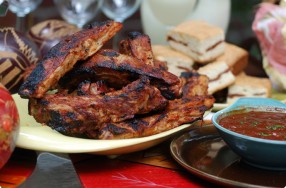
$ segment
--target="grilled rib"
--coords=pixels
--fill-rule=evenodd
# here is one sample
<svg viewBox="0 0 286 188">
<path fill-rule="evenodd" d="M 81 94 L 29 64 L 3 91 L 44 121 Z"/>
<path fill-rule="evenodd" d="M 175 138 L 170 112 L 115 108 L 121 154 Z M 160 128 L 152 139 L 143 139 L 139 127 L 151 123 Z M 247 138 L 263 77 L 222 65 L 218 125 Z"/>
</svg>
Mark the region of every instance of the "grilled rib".
<svg viewBox="0 0 286 188">
<path fill-rule="evenodd" d="M 121 41 L 120 44 L 119 52 L 127 55 L 135 57 L 143 62 L 148 65 L 154 66 L 154 61 L 153 54 L 151 46 L 151 42 L 149 36 L 147 35 L 142 34 L 139 32 L 129 32 L 128 35 L 128 39 L 124 40 Z"/>
<path fill-rule="evenodd" d="M 184 87 L 182 89 L 182 93 L 183 97 L 202 96 L 207 96 L 208 94 L 208 77 L 205 75 L 201 75 L 198 73 L 194 71 L 189 71 L 191 72 L 183 72 L 180 77 L 182 85 L 184 85 Z"/>
<path fill-rule="evenodd" d="M 150 37 L 147 35 L 142 34 L 139 32 L 131 32 L 129 33 L 128 34 L 128 39 L 122 40 L 120 43 L 119 51 L 120 53 L 135 57 L 136 58 L 144 63 L 166 71 L 168 68 L 166 63 L 154 59 L 151 43 Z"/>
<path fill-rule="evenodd" d="M 38 63 L 36 67 L 20 87 L 19 92 L 20 96 L 24 98 L 39 98 L 43 97 L 46 92 L 55 85 L 62 76 L 67 72 L 73 68 L 73 67 L 78 61 L 86 59 L 98 51 L 104 44 L 107 41 L 115 35 L 121 28 L 122 24 L 117 22 L 111 21 L 107 21 L 105 22 L 93 24 L 90 28 L 82 30 L 74 34 L 67 37 L 52 48 L 42 60 Z"/>
<path fill-rule="evenodd" d="M 166 131 L 179 126 L 183 124 L 190 123 L 203 118 L 204 113 L 212 107 L 215 100 L 213 96 L 207 95 L 208 85 L 208 80 L 206 76 L 197 74 L 196 72 L 191 72 L 183 75 L 182 79 L 184 84 L 183 89 L 183 94 L 182 98 L 169 101 L 168 105 L 163 112 L 145 117 L 141 118 L 135 118 L 121 122 L 117 123 L 104 123 L 100 130 L 92 130 L 86 133 L 87 138 L 110 139 L 117 139 L 128 138 L 141 137 L 153 135 L 161 132 Z"/>
<path fill-rule="evenodd" d="M 163 132 L 179 126 L 186 123 L 191 123 L 195 121 L 203 118 L 205 111 L 212 107 L 214 100 L 211 96 L 206 97 L 204 96 L 197 96 L 189 100 L 178 99 L 169 102 L 168 108 L 161 113 L 142 118 L 135 118 L 123 122 L 115 123 L 106 123 L 102 126 L 100 130 L 90 131 L 85 135 L 89 138 L 108 139 L 121 139 L 141 137 L 148 136 Z"/>
<path fill-rule="evenodd" d="M 46 124 L 56 130 L 62 133 L 76 134 L 80 134 L 90 129 L 97 129 L 99 125 L 105 122 L 119 122 L 128 119 L 133 118 L 135 114 L 144 114 L 152 111 L 156 111 L 165 108 L 168 102 L 160 93 L 160 91 L 155 87 L 150 85 L 147 77 L 142 77 L 142 78 L 133 82 L 120 90 L 109 92 L 104 95 L 73 96 L 60 94 L 46 95 L 40 99 L 29 99 L 29 113 L 35 118 L 37 122 Z"/>
<path fill-rule="evenodd" d="M 179 126 L 186 123 L 191 123 L 197 120 L 202 119 L 205 111 L 210 109 L 214 102 L 214 97 L 207 95 L 208 84 L 208 80 L 206 76 L 197 74 L 196 72 L 192 72 L 185 75 L 182 79 L 184 83 L 183 90 L 183 95 L 181 99 L 170 100 L 168 104 L 163 111 L 152 113 L 145 114 L 144 116 L 140 115 L 137 115 L 133 118 L 129 119 L 119 122 L 106 122 L 97 127 L 91 126 L 93 125 L 87 123 L 83 126 L 85 130 L 78 131 L 80 130 L 67 129 L 61 133 L 73 136 L 80 136 L 95 139 L 114 139 L 131 138 L 147 136 L 153 135 L 161 132 L 166 131 Z M 59 127 L 57 130 L 61 130 Z"/>
<path fill-rule="evenodd" d="M 140 75 L 149 76 L 152 85 L 156 85 L 158 88 L 167 99 L 171 99 L 178 98 L 181 93 L 181 83 L 179 78 L 171 73 L 149 65 L 145 64 L 133 57 L 125 55 L 109 49 L 104 49 L 106 50 L 101 50 L 89 59 L 78 66 L 64 76 L 60 81 L 60 85 L 65 88 L 70 88 L 76 85 L 83 80 L 89 78 L 96 80 L 105 80 L 109 84 L 114 86 L 122 86 L 133 80 L 137 79 Z"/>
</svg>

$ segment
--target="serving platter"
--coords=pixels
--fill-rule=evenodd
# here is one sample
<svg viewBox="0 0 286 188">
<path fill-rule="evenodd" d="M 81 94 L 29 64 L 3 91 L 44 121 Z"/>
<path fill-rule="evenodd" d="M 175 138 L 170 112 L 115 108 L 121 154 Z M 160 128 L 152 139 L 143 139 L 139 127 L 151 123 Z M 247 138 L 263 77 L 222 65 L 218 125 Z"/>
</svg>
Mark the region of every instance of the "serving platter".
<svg viewBox="0 0 286 188">
<path fill-rule="evenodd" d="M 47 126 L 37 123 L 33 117 L 28 114 L 28 99 L 22 99 L 18 94 L 14 94 L 13 97 L 18 109 L 20 117 L 20 132 L 17 139 L 16 146 L 20 148 L 43 151 L 51 152 L 70 153 L 91 153 L 103 155 L 118 155 L 137 151 L 149 148 L 162 142 L 168 139 L 173 135 L 192 127 L 192 124 L 185 124 L 173 129 L 154 135 L 146 137 L 130 139 L 110 140 L 103 140 L 87 139 L 71 137 L 61 134 Z"/>
<path fill-rule="evenodd" d="M 170 146 L 171 153 L 174 159 L 189 172 L 209 181 L 223 186 L 240 187 L 255 187 L 259 188 L 266 187 L 285 187 L 285 183 L 286 171 L 277 171 L 265 170 L 248 165 L 242 161 L 240 159 L 226 144 L 222 139 L 213 124 L 211 124 L 200 128 L 195 128 L 173 139 Z"/>
</svg>

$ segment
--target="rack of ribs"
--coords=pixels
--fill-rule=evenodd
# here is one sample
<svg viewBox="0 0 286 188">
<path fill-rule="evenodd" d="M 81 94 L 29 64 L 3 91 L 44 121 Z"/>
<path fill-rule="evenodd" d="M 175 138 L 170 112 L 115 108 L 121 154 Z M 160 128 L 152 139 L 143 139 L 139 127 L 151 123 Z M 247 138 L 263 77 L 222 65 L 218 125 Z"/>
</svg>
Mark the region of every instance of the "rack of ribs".
<svg viewBox="0 0 286 188">
<path fill-rule="evenodd" d="M 101 129 L 91 130 L 84 135 L 89 138 L 106 139 L 122 139 L 148 136 L 163 132 L 187 123 L 191 123 L 197 120 L 201 120 L 206 110 L 209 110 L 212 106 L 214 102 L 214 96 L 206 95 L 208 86 L 207 85 L 207 77 L 205 76 L 194 73 L 188 73 L 188 78 L 185 77 L 186 81 L 184 87 L 183 85 L 183 90 L 188 91 L 179 99 L 171 100 L 163 111 L 156 113 L 154 113 L 144 117 L 137 117 L 120 122 L 116 123 L 105 123 L 99 128 Z"/>
<path fill-rule="evenodd" d="M 80 82 L 88 77 L 94 80 L 104 80 L 111 85 L 115 87 L 121 86 L 129 82 L 136 79 L 141 75 L 148 76 L 150 79 L 152 85 L 156 85 L 158 88 L 166 98 L 171 99 L 178 98 L 181 93 L 181 84 L 180 79 L 176 76 L 169 72 L 155 67 L 144 63 L 131 56 L 121 54 L 113 50 L 109 49 L 105 49 L 100 51 L 86 61 L 82 63 L 74 69 L 65 75 L 60 81 L 61 87 L 73 87 L 67 84 L 78 85 L 79 81 Z"/>
<path fill-rule="evenodd" d="M 34 98 L 29 100 L 29 112 L 38 122 L 47 124 L 49 126 L 63 133 L 66 131 L 72 132 L 74 131 L 81 132 L 85 130 L 97 128 L 103 123 L 108 122 L 118 122 L 132 118 L 137 114 L 142 114 L 163 109 L 168 104 L 168 100 L 164 98 L 156 87 L 150 85 L 149 80 L 145 77 L 141 78 L 129 84 L 120 90 L 107 93 L 104 95 L 86 95 L 74 96 L 58 94 L 46 95 L 43 98 L 39 99 Z"/>
<path fill-rule="evenodd" d="M 56 45 L 50 49 L 50 50 L 43 59 L 39 62 L 35 68 L 21 86 L 18 93 L 24 98 L 39 98 L 43 97 L 46 92 L 54 86 L 55 86 L 59 79 L 67 72 L 72 69 L 75 64 L 79 61 L 84 60 L 96 53 L 100 48 L 122 28 L 122 24 L 118 22 L 110 21 L 99 23 L 92 25 L 88 28 L 80 31 L 74 34 L 67 37 Z"/>
<path fill-rule="evenodd" d="M 195 72 L 183 73 L 180 78 L 167 71 L 167 67 L 161 63 L 154 60 L 149 36 L 136 32 L 131 32 L 126 39 L 121 41 L 120 51 L 102 48 L 104 44 L 121 29 L 122 24 L 113 21 L 93 24 L 89 29 L 85 29 L 61 41 L 49 51 L 23 83 L 19 91 L 20 97 L 29 99 L 29 114 L 33 116 L 37 122 L 48 126 L 64 135 L 95 139 L 117 139 L 141 137 L 153 135 L 203 118 L 204 113 L 211 108 L 215 99 L 207 93 L 208 87 L 208 78 Z"/>
</svg>

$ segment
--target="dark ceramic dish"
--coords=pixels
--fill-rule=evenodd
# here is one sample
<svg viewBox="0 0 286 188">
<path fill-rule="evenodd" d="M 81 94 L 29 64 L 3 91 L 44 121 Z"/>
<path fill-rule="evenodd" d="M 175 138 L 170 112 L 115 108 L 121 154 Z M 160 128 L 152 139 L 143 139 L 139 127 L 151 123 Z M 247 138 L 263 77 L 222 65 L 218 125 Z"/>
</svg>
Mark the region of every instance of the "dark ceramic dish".
<svg viewBox="0 0 286 188">
<path fill-rule="evenodd" d="M 214 183 L 221 185 L 235 187 L 255 187 L 259 188 L 266 187 L 284 187 L 286 184 L 286 172 L 282 171 L 268 170 L 254 167 L 243 162 L 240 157 L 233 152 L 220 136 L 217 130 L 212 124 L 201 128 L 196 128 L 178 137 L 174 138 L 170 145 L 171 153 L 175 160 L 187 170 L 201 178 Z"/>
</svg>

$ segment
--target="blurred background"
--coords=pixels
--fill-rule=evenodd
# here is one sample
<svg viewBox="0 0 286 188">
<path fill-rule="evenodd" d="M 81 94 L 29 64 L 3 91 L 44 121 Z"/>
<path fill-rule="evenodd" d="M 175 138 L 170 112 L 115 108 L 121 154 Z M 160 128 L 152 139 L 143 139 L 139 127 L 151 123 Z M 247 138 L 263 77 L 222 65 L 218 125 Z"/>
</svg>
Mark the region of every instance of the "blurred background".
<svg viewBox="0 0 286 188">
<path fill-rule="evenodd" d="M 251 28 L 252 23 L 254 19 L 255 14 L 255 10 L 258 4 L 262 2 L 261 0 L 230 0 L 230 8 L 229 23 L 226 29 L 225 27 L 226 41 L 237 45 L 249 51 L 250 55 L 250 62 L 246 71 L 255 76 L 264 77 L 266 76 L 264 71 L 262 68 L 260 50 L 254 33 Z M 44 0 L 37 9 L 27 15 L 25 20 L 25 24 L 28 29 L 35 24 L 48 19 L 62 19 L 62 18 L 54 4 L 54 1 L 50 0 Z M 142 7 L 136 10 L 136 12 L 129 17 L 124 21 L 124 26 L 122 31 L 120 34 L 122 38 L 130 31 L 135 31 L 144 32 L 143 28 L 142 19 Z M 3 27 L 9 27 L 7 26 L 15 27 L 16 19 L 16 15 L 10 11 L 8 11 L 6 17 L 0 17 L 0 26 Z M 102 11 L 99 11 L 94 19 L 88 22 L 91 23 L 94 21 L 102 21 L 108 19 Z M 217 14 L 222 14 L 218 10 Z M 222 0 L 216 0 L 219 2 Z"/>
</svg>

